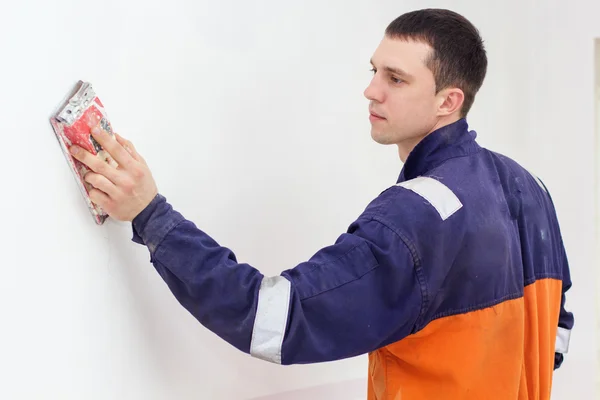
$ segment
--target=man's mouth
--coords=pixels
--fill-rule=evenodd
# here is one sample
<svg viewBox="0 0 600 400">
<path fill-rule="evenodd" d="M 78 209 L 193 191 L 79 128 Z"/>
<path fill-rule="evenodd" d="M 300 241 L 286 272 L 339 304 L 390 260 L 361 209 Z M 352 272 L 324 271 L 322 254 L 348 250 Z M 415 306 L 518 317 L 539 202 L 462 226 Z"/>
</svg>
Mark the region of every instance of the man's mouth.
<svg viewBox="0 0 600 400">
<path fill-rule="evenodd" d="M 381 120 L 385 119 L 384 117 L 378 114 L 373 111 L 369 111 L 370 113 L 370 120 Z"/>
</svg>

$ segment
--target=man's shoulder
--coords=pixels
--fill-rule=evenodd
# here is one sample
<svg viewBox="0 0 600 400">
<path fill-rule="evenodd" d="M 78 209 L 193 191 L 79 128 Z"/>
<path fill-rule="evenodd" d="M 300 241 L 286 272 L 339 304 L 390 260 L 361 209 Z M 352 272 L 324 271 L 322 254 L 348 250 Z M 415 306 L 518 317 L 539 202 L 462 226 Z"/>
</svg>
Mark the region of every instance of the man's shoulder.
<svg viewBox="0 0 600 400">
<path fill-rule="evenodd" d="M 387 188 L 368 205 L 362 216 L 378 220 L 383 223 L 406 231 L 425 230 L 439 230 L 441 226 L 447 225 L 449 221 L 461 220 L 460 214 L 464 204 L 452 186 L 445 183 L 443 177 L 425 175 L 397 183 Z"/>
<path fill-rule="evenodd" d="M 486 152 L 489 156 L 494 162 L 497 169 L 501 172 L 515 176 L 521 177 L 525 176 L 529 176 L 534 179 L 539 180 L 539 178 L 530 167 L 519 161 L 505 154 L 499 152 L 486 149 Z"/>
<path fill-rule="evenodd" d="M 521 198 L 531 197 L 540 200 L 550 195 L 548 189 L 538 174 L 528 165 L 526 165 L 504 154 L 495 151 L 487 150 L 488 155 L 494 162 L 497 174 L 502 183 L 509 183 L 513 191 L 517 191 L 521 194 Z"/>
</svg>

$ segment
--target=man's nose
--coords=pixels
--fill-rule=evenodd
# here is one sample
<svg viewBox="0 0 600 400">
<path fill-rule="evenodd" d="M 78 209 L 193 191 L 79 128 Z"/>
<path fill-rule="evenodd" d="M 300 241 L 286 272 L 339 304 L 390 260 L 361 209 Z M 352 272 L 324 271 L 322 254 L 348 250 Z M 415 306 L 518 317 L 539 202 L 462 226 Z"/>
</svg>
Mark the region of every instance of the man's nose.
<svg viewBox="0 0 600 400">
<path fill-rule="evenodd" d="M 376 78 L 374 76 L 370 83 L 364 91 L 364 95 L 368 100 L 373 101 L 382 102 L 383 100 L 383 92 L 380 87 Z"/>
</svg>

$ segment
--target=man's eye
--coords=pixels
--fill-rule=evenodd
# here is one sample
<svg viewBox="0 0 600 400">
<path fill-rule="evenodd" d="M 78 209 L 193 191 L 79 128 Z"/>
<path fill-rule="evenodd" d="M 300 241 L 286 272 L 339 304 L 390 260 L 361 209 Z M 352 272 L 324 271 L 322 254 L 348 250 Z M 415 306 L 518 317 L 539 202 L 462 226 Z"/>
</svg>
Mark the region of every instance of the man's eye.
<svg viewBox="0 0 600 400">
<path fill-rule="evenodd" d="M 391 77 L 392 82 L 397 83 L 402 83 L 402 79 L 393 77 Z"/>
<path fill-rule="evenodd" d="M 370 71 L 374 73 L 378 72 L 377 71 L 375 68 L 371 68 Z"/>
</svg>

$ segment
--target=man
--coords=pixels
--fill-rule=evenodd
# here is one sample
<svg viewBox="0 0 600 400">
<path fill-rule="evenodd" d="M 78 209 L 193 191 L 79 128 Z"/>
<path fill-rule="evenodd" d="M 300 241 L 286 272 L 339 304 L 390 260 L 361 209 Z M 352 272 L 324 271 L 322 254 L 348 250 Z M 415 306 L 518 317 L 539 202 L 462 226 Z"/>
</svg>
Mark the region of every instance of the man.
<svg viewBox="0 0 600 400">
<path fill-rule="evenodd" d="M 94 136 L 121 165 L 119 170 L 97 161 L 87 152 L 75 149 L 74 156 L 94 170 L 85 179 L 95 187 L 90 196 L 114 218 L 132 222 L 135 242 L 148 246 L 153 264 L 179 302 L 206 327 L 239 349 L 261 359 L 283 364 L 322 362 L 369 354 L 368 399 L 550 399 L 553 370 L 559 367 L 567 348 L 574 315 L 564 309 L 565 293 L 571 286 L 569 268 L 552 200 L 543 183 L 511 159 L 478 146 L 475 132 L 468 130 L 466 118 L 486 74 L 487 58 L 478 30 L 462 16 L 447 10 L 427 9 L 404 14 L 391 23 L 371 60 L 374 75 L 364 94 L 370 101 L 371 136 L 381 144 L 396 144 L 404 164 L 397 183 L 379 195 L 334 243 L 280 276 L 264 277 L 257 269 L 236 260 L 235 255 L 173 209 L 159 193 L 146 163 L 130 143 L 119 136 L 117 142 L 95 129 Z"/>
</svg>

